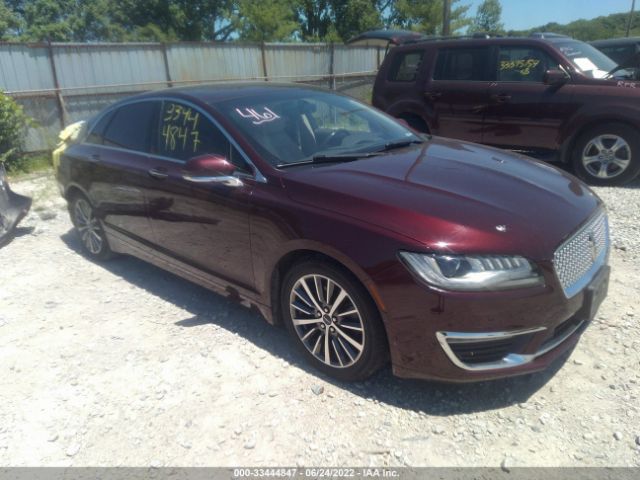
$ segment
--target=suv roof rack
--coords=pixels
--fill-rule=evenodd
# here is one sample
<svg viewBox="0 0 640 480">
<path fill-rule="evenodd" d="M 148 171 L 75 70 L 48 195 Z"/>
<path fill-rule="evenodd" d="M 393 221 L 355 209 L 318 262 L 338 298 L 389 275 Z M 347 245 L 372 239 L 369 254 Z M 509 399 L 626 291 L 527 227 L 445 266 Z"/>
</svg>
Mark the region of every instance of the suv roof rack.
<svg viewBox="0 0 640 480">
<path fill-rule="evenodd" d="M 426 36 L 421 38 L 411 39 L 402 42 L 402 45 L 424 43 L 437 41 L 454 40 L 488 39 L 497 38 L 506 38 L 504 35 L 485 32 L 477 32 L 472 34 L 466 35 L 440 36 Z M 550 32 L 534 32 L 527 36 L 518 35 L 512 37 L 508 35 L 509 38 L 525 38 L 546 39 L 551 40 L 553 39 L 572 38 L 566 35 Z"/>
<path fill-rule="evenodd" d="M 403 45 L 410 44 L 429 42 L 434 41 L 457 40 L 481 39 L 498 38 L 503 37 L 503 35 L 496 34 L 492 34 L 485 32 L 479 32 L 468 35 L 461 35 L 439 36 L 426 36 L 422 38 L 414 39 L 410 39 L 402 42 Z"/>
<path fill-rule="evenodd" d="M 549 38 L 571 38 L 566 35 L 550 32 L 534 32 L 529 35 L 529 37 L 534 38 L 538 38 L 542 39 Z"/>
</svg>

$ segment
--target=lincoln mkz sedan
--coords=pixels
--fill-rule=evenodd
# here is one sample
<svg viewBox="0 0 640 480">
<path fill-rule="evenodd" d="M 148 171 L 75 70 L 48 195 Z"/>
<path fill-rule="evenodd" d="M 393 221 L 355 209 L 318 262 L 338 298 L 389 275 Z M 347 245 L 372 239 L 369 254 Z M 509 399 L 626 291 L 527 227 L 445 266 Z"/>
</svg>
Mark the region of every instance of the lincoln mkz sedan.
<svg viewBox="0 0 640 480">
<path fill-rule="evenodd" d="M 284 323 L 303 354 L 317 369 L 340 380 L 363 380 L 390 361 L 397 376 L 454 381 L 484 380 L 542 370 L 574 346 L 608 291 L 608 217 L 600 200 L 582 181 L 547 164 L 490 147 L 419 134 L 389 116 L 351 98 L 306 86 L 251 83 L 171 89 L 138 95 L 111 106 L 87 123 L 84 133 L 63 154 L 56 174 L 84 252 L 92 259 L 104 260 L 116 253 L 133 255 L 258 310 L 272 324 Z"/>
</svg>

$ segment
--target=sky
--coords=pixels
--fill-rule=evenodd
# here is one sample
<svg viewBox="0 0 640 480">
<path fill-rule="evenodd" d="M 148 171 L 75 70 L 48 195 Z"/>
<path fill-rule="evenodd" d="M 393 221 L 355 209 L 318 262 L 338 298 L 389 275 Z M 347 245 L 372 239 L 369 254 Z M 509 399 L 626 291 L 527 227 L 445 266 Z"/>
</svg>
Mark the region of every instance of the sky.
<svg viewBox="0 0 640 480">
<path fill-rule="evenodd" d="M 507 30 L 513 29 L 518 30 L 539 26 L 554 21 L 562 24 L 579 19 L 589 19 L 613 13 L 628 12 L 631 7 L 631 0 L 501 0 L 502 10 L 502 20 Z M 470 16 L 475 16 L 477 7 L 483 0 L 460 0 L 459 5 L 467 4 L 471 5 Z M 636 2 L 636 10 L 640 12 L 640 2 Z"/>
</svg>

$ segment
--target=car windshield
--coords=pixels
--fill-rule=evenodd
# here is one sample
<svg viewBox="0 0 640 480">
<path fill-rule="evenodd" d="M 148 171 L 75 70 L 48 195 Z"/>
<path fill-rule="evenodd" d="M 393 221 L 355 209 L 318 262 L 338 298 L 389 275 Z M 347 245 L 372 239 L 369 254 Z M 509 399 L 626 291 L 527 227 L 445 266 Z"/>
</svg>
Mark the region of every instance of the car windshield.
<svg viewBox="0 0 640 480">
<path fill-rule="evenodd" d="M 308 161 L 320 157 L 336 157 L 370 153 L 391 146 L 423 141 L 416 134 L 387 116 L 351 98 L 326 92 L 292 88 L 271 92 L 267 95 L 239 97 L 216 104 L 216 108 L 237 127 L 254 148 L 273 165 L 280 166 Z"/>
<path fill-rule="evenodd" d="M 617 63 L 596 48 L 586 43 L 578 41 L 568 41 L 557 44 L 557 48 L 569 59 L 577 70 L 589 77 L 594 78 L 607 78 L 608 74 L 618 68 Z M 623 70 L 618 70 L 618 76 L 623 76 L 628 73 Z"/>
</svg>

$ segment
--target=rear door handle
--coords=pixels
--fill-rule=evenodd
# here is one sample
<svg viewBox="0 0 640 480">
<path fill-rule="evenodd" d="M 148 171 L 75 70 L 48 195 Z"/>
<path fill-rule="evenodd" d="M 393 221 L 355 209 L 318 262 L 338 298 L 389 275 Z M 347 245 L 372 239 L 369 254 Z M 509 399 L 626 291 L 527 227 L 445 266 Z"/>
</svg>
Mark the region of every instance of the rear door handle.
<svg viewBox="0 0 640 480">
<path fill-rule="evenodd" d="M 93 162 L 98 162 L 102 159 L 101 158 L 100 154 L 95 153 L 89 155 L 89 160 Z"/>
<path fill-rule="evenodd" d="M 511 95 L 505 94 L 492 94 L 490 97 L 492 101 L 499 103 L 506 103 L 510 101 L 511 99 Z"/>
<path fill-rule="evenodd" d="M 165 179 L 169 177 L 168 173 L 163 169 L 157 168 L 153 168 L 149 170 L 148 169 L 148 174 L 152 177 L 158 179 Z"/>
<path fill-rule="evenodd" d="M 442 97 L 442 92 L 425 92 L 425 96 L 430 99 L 433 100 L 440 99 L 438 98 Z"/>
</svg>

